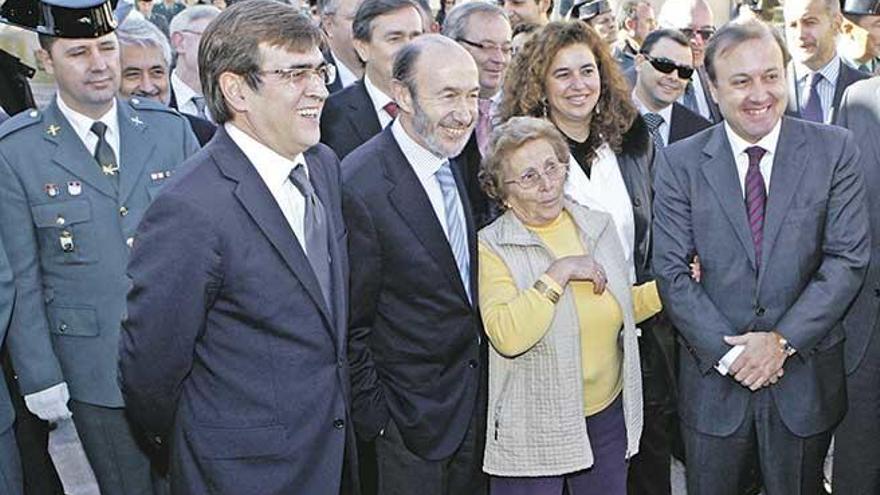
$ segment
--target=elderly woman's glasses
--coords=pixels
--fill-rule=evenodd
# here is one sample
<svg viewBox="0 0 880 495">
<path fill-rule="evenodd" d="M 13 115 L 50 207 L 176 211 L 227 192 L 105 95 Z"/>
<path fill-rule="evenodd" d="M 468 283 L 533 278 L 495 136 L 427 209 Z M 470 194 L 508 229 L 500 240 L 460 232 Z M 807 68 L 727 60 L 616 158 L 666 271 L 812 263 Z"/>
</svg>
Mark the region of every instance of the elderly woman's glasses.
<svg viewBox="0 0 880 495">
<path fill-rule="evenodd" d="M 685 80 L 690 79 L 694 71 L 693 67 L 685 65 L 679 65 L 667 58 L 661 57 L 653 57 L 644 53 L 643 55 L 649 62 L 654 69 L 664 74 L 669 74 L 677 70 L 678 76 L 681 79 Z"/>
<path fill-rule="evenodd" d="M 524 189 L 535 189 L 541 182 L 542 177 L 546 177 L 549 180 L 553 181 L 557 180 L 565 175 L 568 169 L 568 163 L 564 164 L 556 161 L 553 161 L 546 164 L 542 173 L 532 167 L 525 171 L 519 178 L 512 180 L 504 181 L 505 184 L 517 184 Z"/>
<path fill-rule="evenodd" d="M 297 67 L 282 69 L 259 71 L 260 75 L 274 75 L 287 82 L 296 86 L 304 84 L 308 78 L 316 76 L 326 85 L 330 85 L 335 81 L 337 73 L 335 66 L 325 63 L 315 67 Z"/>
</svg>

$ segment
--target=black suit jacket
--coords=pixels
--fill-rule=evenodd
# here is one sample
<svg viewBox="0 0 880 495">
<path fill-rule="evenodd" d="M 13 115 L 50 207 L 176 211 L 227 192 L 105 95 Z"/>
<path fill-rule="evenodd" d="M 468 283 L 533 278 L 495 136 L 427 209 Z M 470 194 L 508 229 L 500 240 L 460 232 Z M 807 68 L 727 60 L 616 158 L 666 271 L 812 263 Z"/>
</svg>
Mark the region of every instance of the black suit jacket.
<svg viewBox="0 0 880 495">
<path fill-rule="evenodd" d="M 350 398 L 346 335 L 348 280 L 345 228 L 341 215 L 340 173 L 337 158 L 322 144 L 304 153 L 311 181 L 326 210 L 329 227 L 333 303 L 328 308 L 314 272 L 282 212 L 259 173 L 222 128 L 212 141 L 186 163 L 189 168 L 163 189 L 140 222 L 128 271 L 132 283 L 120 346 L 120 375 L 128 412 L 150 435 L 170 436 L 172 494 L 221 493 L 278 495 L 296 493 L 339 495 L 343 478 L 345 453 L 355 453 L 353 429 L 349 420 Z"/>
<path fill-rule="evenodd" d="M 698 132 L 711 126 L 712 123 L 686 107 L 674 101 L 672 108 L 668 145 L 688 137 Z"/>
<path fill-rule="evenodd" d="M 450 245 L 420 182 L 395 140 L 389 127 L 344 159 L 343 213 L 349 232 L 349 252 L 351 256 L 351 301 L 349 341 L 354 417 L 358 435 L 369 442 L 392 419 L 398 428 L 408 449 L 430 461 L 445 458 L 457 450 L 475 413 L 477 427 L 484 431 L 485 398 L 483 392 L 487 349 L 478 308 L 468 300 Z M 470 265 L 470 291 L 473 301 L 478 301 L 476 236 L 461 172 L 455 165 L 453 170 L 466 216 Z"/>
<path fill-rule="evenodd" d="M 181 113 L 188 121 L 201 146 L 205 146 L 215 134 L 217 126 L 208 120 L 189 114 Z"/>
<path fill-rule="evenodd" d="M 460 155 L 455 158 L 464 178 L 467 191 L 473 214 L 474 222 L 477 230 L 491 223 L 502 213 L 496 201 L 489 198 L 483 191 L 479 182 L 478 175 L 481 168 L 482 156 L 477 143 L 476 132 L 473 132 L 466 146 Z"/>
<path fill-rule="evenodd" d="M 334 150 L 341 160 L 356 148 L 377 134 L 382 130 L 379 120 L 363 81 L 363 79 L 331 95 L 327 100 L 323 109 L 321 119 L 321 141 Z"/>
<path fill-rule="evenodd" d="M 868 78 L 871 76 L 851 67 L 842 61 L 840 61 L 840 68 L 831 107 L 832 116 L 830 122 L 837 125 L 838 117 L 838 110 L 840 106 L 841 100 L 846 88 L 855 82 Z M 790 63 L 787 69 L 788 76 L 789 94 L 788 104 L 786 114 L 795 117 L 801 117 L 799 106 L 802 105 L 797 90 L 796 77 L 802 76 L 795 73 L 794 63 Z"/>
<path fill-rule="evenodd" d="M 341 78 L 337 75 L 336 79 L 330 84 L 326 86 L 329 93 L 332 94 L 342 89 L 343 89 Z M 322 50 L 322 54 L 326 62 L 330 65 L 332 65 L 338 69 L 336 62 L 334 57 L 329 49 Z"/>
</svg>

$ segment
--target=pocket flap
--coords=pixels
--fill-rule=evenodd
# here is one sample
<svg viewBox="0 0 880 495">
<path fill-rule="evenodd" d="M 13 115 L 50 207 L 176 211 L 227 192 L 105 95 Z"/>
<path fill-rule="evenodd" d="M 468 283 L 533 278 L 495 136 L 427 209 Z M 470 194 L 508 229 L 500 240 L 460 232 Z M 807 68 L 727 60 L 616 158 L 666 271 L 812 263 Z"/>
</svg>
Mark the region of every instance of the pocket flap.
<svg viewBox="0 0 880 495">
<path fill-rule="evenodd" d="M 242 428 L 223 428 L 193 427 L 187 432 L 187 436 L 194 445 L 198 456 L 208 459 L 236 459 L 279 456 L 283 454 L 286 445 L 288 444 L 285 426 L 278 425 L 264 427 Z"/>
<path fill-rule="evenodd" d="M 62 227 L 66 225 L 84 222 L 91 219 L 90 205 L 86 199 L 77 199 L 32 206 L 31 209 L 34 222 L 37 227 Z"/>
<path fill-rule="evenodd" d="M 47 308 L 51 332 L 56 335 L 90 337 L 99 335 L 99 331 L 96 310 L 91 307 L 74 307 L 56 306 L 52 305 Z"/>
</svg>

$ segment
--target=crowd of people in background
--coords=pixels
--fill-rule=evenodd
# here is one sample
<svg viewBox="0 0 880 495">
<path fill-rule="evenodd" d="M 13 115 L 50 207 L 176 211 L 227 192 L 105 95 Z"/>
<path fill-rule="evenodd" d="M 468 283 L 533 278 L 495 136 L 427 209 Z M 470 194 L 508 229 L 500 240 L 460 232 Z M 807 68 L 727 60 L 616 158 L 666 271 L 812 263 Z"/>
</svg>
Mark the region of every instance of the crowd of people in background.
<svg viewBox="0 0 880 495">
<path fill-rule="evenodd" d="M 103 495 L 341 495 L 671 495 L 673 462 L 683 463 L 690 495 L 880 494 L 880 189 L 880 0 L 760 0 L 731 5 L 731 20 L 720 23 L 707 0 L 392 0 L 318 0 L 315 4 L 265 0 L 8 0 L 0 6 L 0 21 L 37 34 L 39 66 L 55 81 L 56 94 L 38 109 L 27 83 L 34 71 L 4 51 L 0 57 L 0 333 L 4 380 L 0 381 L 0 494 L 63 494 L 84 478 Z M 72 430 L 75 446 L 58 453 L 57 438 Z"/>
</svg>

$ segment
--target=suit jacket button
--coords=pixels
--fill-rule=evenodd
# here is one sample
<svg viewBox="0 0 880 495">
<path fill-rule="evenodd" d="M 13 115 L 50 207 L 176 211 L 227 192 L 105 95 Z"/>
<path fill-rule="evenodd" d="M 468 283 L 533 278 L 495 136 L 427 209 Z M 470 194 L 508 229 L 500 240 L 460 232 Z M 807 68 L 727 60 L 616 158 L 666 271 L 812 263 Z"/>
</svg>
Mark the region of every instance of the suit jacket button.
<svg viewBox="0 0 880 495">
<path fill-rule="evenodd" d="M 476 368 L 477 368 L 478 364 L 476 360 L 471 360 L 468 362 L 468 366 L 473 369 Z"/>
<path fill-rule="evenodd" d="M 641 202 L 640 198 L 634 198 L 633 201 L 633 206 L 635 207 L 639 207 L 641 206 Z"/>
<path fill-rule="evenodd" d="M 874 296 L 876 297 L 880 297 L 880 288 L 875 288 L 874 291 Z"/>
<path fill-rule="evenodd" d="M 345 424 L 344 420 L 338 418 L 334 420 L 333 424 L 334 428 L 339 429 L 343 429 L 345 425 Z"/>
<path fill-rule="evenodd" d="M 163 442 L 161 437 L 157 435 L 153 437 L 153 441 L 158 445 L 162 445 Z"/>
<path fill-rule="evenodd" d="M 755 312 L 757 316 L 763 316 L 765 313 L 765 308 L 761 307 L 758 307 Z"/>
<path fill-rule="evenodd" d="M 126 206 L 122 206 L 119 208 L 119 212 L 122 217 L 126 217 L 129 212 L 128 208 Z"/>
</svg>

